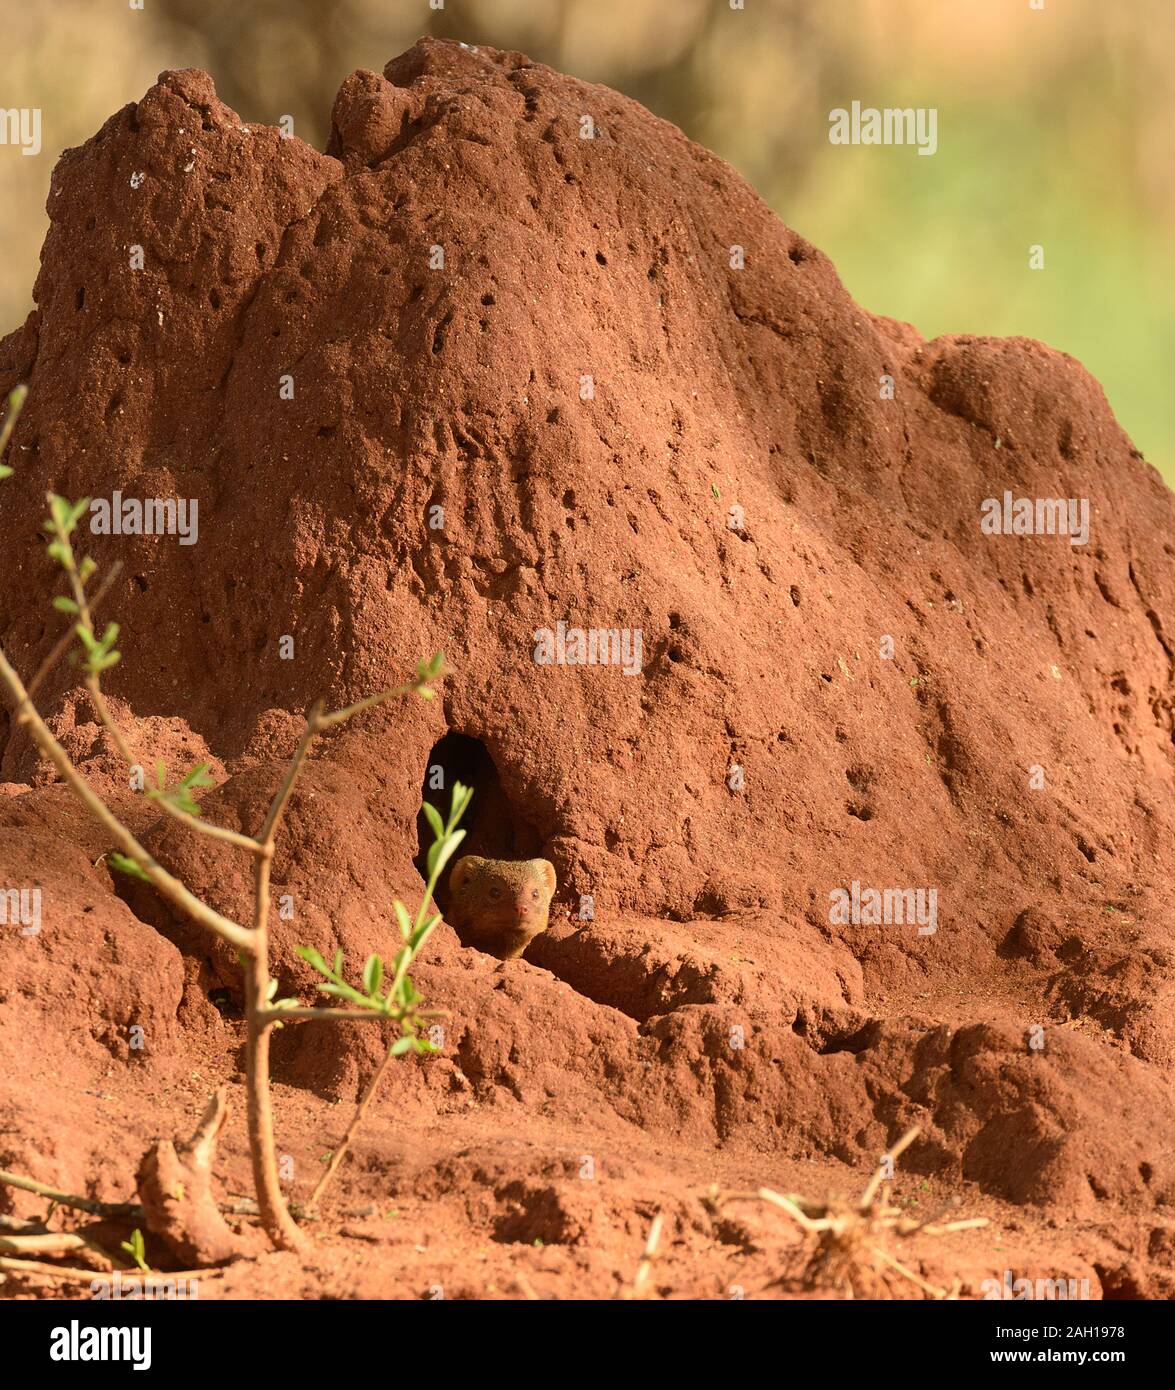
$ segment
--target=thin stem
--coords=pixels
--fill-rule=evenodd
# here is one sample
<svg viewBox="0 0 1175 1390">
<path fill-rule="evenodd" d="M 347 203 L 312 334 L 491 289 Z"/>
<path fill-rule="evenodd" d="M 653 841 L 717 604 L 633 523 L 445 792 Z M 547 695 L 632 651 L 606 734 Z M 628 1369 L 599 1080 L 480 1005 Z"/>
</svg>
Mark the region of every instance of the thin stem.
<svg viewBox="0 0 1175 1390">
<path fill-rule="evenodd" d="M 63 1267 L 15 1258 L 0 1256 L 0 1270 L 72 1281 L 90 1282 L 97 1279 L 108 1280 L 117 1277 L 121 1283 L 149 1281 L 170 1282 L 200 1279 L 224 1273 L 223 1269 L 212 1267 L 182 1271 L 152 1271 L 124 1270 L 104 1271 Z"/>
<path fill-rule="evenodd" d="M 859 1201 L 859 1209 L 864 1210 L 870 1207 L 882 1182 L 889 1180 L 887 1174 L 892 1172 L 897 1159 L 919 1135 L 920 1127 L 916 1125 L 906 1131 L 888 1150 L 869 1181 Z"/>
<path fill-rule="evenodd" d="M 267 1008 L 259 1011 L 259 1018 L 267 1027 L 286 1020 L 299 1021 L 316 1020 L 320 1019 L 353 1022 L 384 1022 L 395 1021 L 394 1016 L 377 1010 L 330 1008 L 317 1008 L 310 1006 L 296 1006 L 282 1009 Z"/>
<path fill-rule="evenodd" d="M 83 1237 L 71 1232 L 49 1232 L 29 1234 L 0 1235 L 0 1254 L 34 1256 L 53 1256 L 84 1248 L 94 1248 L 92 1244 Z"/>
<path fill-rule="evenodd" d="M 213 838 L 225 841 L 254 854 L 263 853 L 263 847 L 253 837 L 214 823 L 208 822 L 181 809 L 153 795 L 150 799 L 169 815 L 180 823 Z"/>
<path fill-rule="evenodd" d="M 144 871 L 163 897 L 246 956 L 254 951 L 252 933 L 204 903 L 161 866 L 107 807 L 77 770 L 34 706 L 18 675 L 0 647 L 0 681 L 7 687 L 16 707 L 16 723 L 28 728 L 36 744 L 91 813 L 126 854 Z"/>
<path fill-rule="evenodd" d="M 359 1127 L 366 1111 L 378 1088 L 385 1070 L 393 1058 L 389 1047 L 381 1060 L 361 1098 L 341 1143 L 332 1154 L 327 1168 L 320 1178 L 310 1198 L 309 1208 L 315 1208 L 348 1151 L 353 1138 Z"/>
<path fill-rule="evenodd" d="M 655 1257 L 663 1225 L 663 1215 L 661 1211 L 657 1211 L 652 1219 L 643 1252 L 632 1284 L 631 1297 L 639 1297 L 651 1274 L 653 1261 Z"/>
<path fill-rule="evenodd" d="M 123 762 L 129 767 L 136 766 L 136 760 L 110 711 L 100 687 L 98 675 L 89 675 L 86 679 L 85 683 L 100 720 L 109 733 Z"/>
<path fill-rule="evenodd" d="M 278 1010 L 268 1009 L 268 929 L 271 869 L 276 834 L 316 735 L 392 698 L 420 691 L 423 681 L 396 687 L 325 716 L 318 700 L 307 713 L 307 723 L 282 782 L 272 800 L 264 822 L 256 838 L 259 851 L 255 864 L 255 905 L 252 937 L 256 950 L 247 965 L 246 996 L 246 1073 L 250 1145 L 261 1219 L 274 1243 L 281 1248 L 299 1249 L 306 1240 L 290 1216 L 277 1174 L 272 1125 L 268 1062 L 271 1026 L 290 1017 L 317 1017 L 338 1015 L 351 1020 L 348 1011 Z"/>
<path fill-rule="evenodd" d="M 0 1169 L 0 1184 L 28 1191 L 51 1200 L 59 1205 L 81 1210 L 94 1215 L 129 1217 L 136 1220 L 143 1219 L 144 1209 L 136 1203 L 109 1203 L 68 1193 L 52 1188 L 33 1179 Z"/>
<path fill-rule="evenodd" d="M 114 565 L 91 602 L 86 593 L 86 581 L 77 566 L 69 532 L 55 520 L 55 535 L 65 557 L 61 561 L 72 589 L 80 626 L 94 638 L 93 609 L 121 568 L 121 562 Z M 141 765 L 131 749 L 121 729 L 110 710 L 103 692 L 98 671 L 94 670 L 87 674 L 84 683 L 99 719 L 114 743 L 119 756 L 128 769 Z M 258 852 L 257 843 L 250 838 L 234 831 L 208 823 L 161 798 L 154 798 L 164 813 L 191 829 L 208 836 L 233 843 L 254 853 Z M 47 664 L 54 663 L 73 635 L 72 629 L 55 645 Z M 44 671 L 42 666 L 29 689 L 30 694 Z"/>
<path fill-rule="evenodd" d="M 34 696 L 43 681 L 64 655 L 75 639 L 75 629 L 71 626 L 66 629 L 44 660 L 28 684 L 27 689 L 30 698 Z M 100 605 L 122 569 L 122 561 L 115 561 L 88 603 L 92 612 Z"/>
<path fill-rule="evenodd" d="M 424 682 L 415 682 L 391 688 L 344 708 L 326 715 L 321 715 L 318 721 L 317 730 L 322 731 L 347 721 L 356 715 L 392 699 L 419 692 L 427 688 Z"/>
<path fill-rule="evenodd" d="M 2 426 L 0 426 L 0 460 L 2 460 L 15 426 L 27 399 L 28 392 L 27 387 L 22 384 L 16 387 L 9 393 L 8 400 L 9 408 Z"/>
<path fill-rule="evenodd" d="M 256 838 L 258 843 L 269 848 L 271 855 L 277 829 L 318 729 L 321 706 L 320 700 L 313 705 L 307 715 L 307 723 L 281 785 L 273 798 L 265 820 Z"/>
<path fill-rule="evenodd" d="M 265 1020 L 269 979 L 268 922 L 270 895 L 270 874 L 273 844 L 269 838 L 255 862 L 255 905 L 252 937 L 255 951 L 245 963 L 247 1120 L 254 1182 L 262 1224 L 277 1248 L 297 1251 L 305 1247 L 306 1238 L 290 1216 L 277 1171 L 269 1076 L 270 1026 Z"/>
</svg>

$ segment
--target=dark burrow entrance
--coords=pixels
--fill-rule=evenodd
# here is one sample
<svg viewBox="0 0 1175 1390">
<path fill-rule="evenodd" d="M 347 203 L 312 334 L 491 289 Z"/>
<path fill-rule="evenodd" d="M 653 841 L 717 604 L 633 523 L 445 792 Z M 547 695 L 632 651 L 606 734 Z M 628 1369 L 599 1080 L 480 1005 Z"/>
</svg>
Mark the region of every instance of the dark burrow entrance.
<svg viewBox="0 0 1175 1390">
<path fill-rule="evenodd" d="M 440 739 L 430 752 L 423 777 L 422 800 L 430 802 L 446 820 L 450 809 L 452 788 L 456 780 L 474 789 L 474 795 L 461 824 L 467 833 L 450 864 L 466 853 L 492 858 L 519 859 L 540 856 L 543 841 L 538 831 L 508 798 L 501 784 L 494 760 L 481 739 L 452 731 Z M 418 853 L 413 861 L 423 881 L 427 881 L 426 852 L 433 838 L 423 809 L 417 816 Z M 442 912 L 448 908 L 447 868 L 434 896 Z"/>
</svg>

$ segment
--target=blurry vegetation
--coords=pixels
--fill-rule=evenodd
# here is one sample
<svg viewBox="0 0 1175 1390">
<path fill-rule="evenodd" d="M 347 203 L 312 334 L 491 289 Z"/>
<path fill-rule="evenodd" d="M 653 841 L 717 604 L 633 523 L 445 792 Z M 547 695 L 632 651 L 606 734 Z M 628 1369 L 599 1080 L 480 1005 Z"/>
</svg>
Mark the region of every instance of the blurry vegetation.
<svg viewBox="0 0 1175 1390">
<path fill-rule="evenodd" d="M 43 108 L 45 151 L 36 160 L 0 146 L 0 232 L 6 252 L 0 280 L 0 326 L 14 327 L 29 306 L 52 162 L 63 148 L 87 139 L 116 108 L 139 97 L 163 67 L 202 66 L 213 73 L 221 97 L 250 121 L 270 123 L 291 114 L 298 134 L 321 149 L 339 81 L 356 66 L 377 69 L 424 33 L 510 48 L 633 96 L 735 165 L 788 224 L 828 252 L 853 295 L 868 309 L 913 322 L 927 337 L 946 331 L 1029 335 L 1074 354 L 1098 377 L 1135 443 L 1175 482 L 1175 413 L 1165 371 L 1175 345 L 1173 146 L 1175 93 L 1163 69 L 1175 42 L 1175 7 L 1166 0 L 1048 0 L 1036 11 L 1024 0 L 750 0 L 737 12 L 724 0 L 447 0 L 439 12 L 423 0 L 149 0 L 143 13 L 115 1 L 59 0 L 9 8 L 0 105 Z M 934 106 L 939 111 L 939 151 L 925 159 L 909 148 L 837 148 L 827 144 L 828 110 L 856 99 L 873 106 Z M 1045 249 L 1045 269 L 1028 270 L 1029 246 Z"/>
</svg>

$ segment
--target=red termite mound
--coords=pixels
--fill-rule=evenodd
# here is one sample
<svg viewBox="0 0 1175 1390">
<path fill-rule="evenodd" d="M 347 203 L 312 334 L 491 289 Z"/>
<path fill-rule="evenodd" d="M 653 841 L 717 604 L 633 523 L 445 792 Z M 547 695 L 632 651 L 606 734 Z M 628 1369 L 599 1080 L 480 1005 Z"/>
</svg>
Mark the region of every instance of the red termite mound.
<svg viewBox="0 0 1175 1390">
<path fill-rule="evenodd" d="M 454 1166 L 452 1191 L 485 1185 L 484 1216 L 525 1241 L 516 1139 L 578 1149 L 601 1134 L 621 1167 L 648 1141 L 680 1155 L 654 1174 L 668 1188 L 731 1150 L 768 1167 L 800 1159 L 868 1165 L 906 1123 L 924 1128 L 905 1166 L 1013 1203 L 1146 1217 L 1175 1199 L 1170 859 L 1175 725 L 1175 507 L 1079 363 L 1028 339 L 922 338 L 855 305 L 824 255 L 785 227 L 728 166 L 628 99 L 508 53 L 425 40 L 377 74 L 360 70 L 342 84 L 325 155 L 226 109 L 203 72 L 172 72 L 55 169 L 35 313 L 0 345 L 0 390 L 25 380 L 32 391 L 0 502 L 7 557 L 0 634 L 10 658 L 31 672 L 56 638 L 39 526 L 44 494 L 198 501 L 198 538 L 87 535 L 94 557 L 126 567 L 105 608 L 125 626 L 109 689 L 142 758 L 212 756 L 228 780 L 203 803 L 208 816 L 255 830 L 313 697 L 343 704 L 403 677 L 419 656 L 443 649 L 453 670 L 439 701 L 383 710 L 325 744 L 294 801 L 274 871 L 293 916 L 275 921 L 275 971 L 288 989 L 312 984 L 293 946 L 343 947 L 351 966 L 391 944 L 390 897 L 418 897 L 416 814 L 426 769 L 437 762 L 477 783 L 470 847 L 553 859 L 564 913 L 523 961 L 499 965 L 442 932 L 418 976 L 428 1000 L 451 1011 L 443 1056 L 398 1069 L 396 1124 L 419 1117 L 429 1155 L 461 1146 L 471 1103 L 494 1106 L 478 1177 Z M 185 992 L 176 1030 L 174 948 L 161 940 L 141 978 L 163 1058 L 236 1038 L 205 995 L 236 986 L 236 964 L 144 893 L 117 885 L 134 911 L 184 952 Z M 52 836 L 95 835 L 48 781 L 25 732 L 2 724 L 0 774 L 16 794 L 2 806 L 2 868 L 21 883 L 21 854 L 55 861 Z M 311 1024 L 281 1037 L 275 1075 L 314 1097 L 352 1097 L 379 1041 Z M 148 832 L 156 852 L 224 911 L 247 911 L 249 865 L 170 824 Z M 88 773 L 113 792 L 126 783 L 64 668 L 44 686 L 42 704 Z M 1088 502 L 1088 536 L 987 534 L 980 508 L 1003 496 Z M 935 927 L 839 920 L 831 895 L 851 886 L 935 890 Z M 619 664 L 537 663 L 535 646 L 561 625 L 623 633 Z M 604 1239 L 577 1196 L 572 1217 L 538 1184 L 543 1239 Z M 106 878 L 95 913 L 109 943 L 143 936 Z M 323 1138 L 304 1117 L 285 1139 L 314 1171 Z M 5 1113 L 36 1118 L 37 1107 L 10 1072 Z M 5 934 L 3 952 L 28 972 L 37 938 Z M 62 1016 L 45 984 L 53 1028 L 95 1033 L 93 1020 Z M 71 867 L 70 903 L 103 872 Z M 385 1171 L 377 1124 L 366 1170 Z M 39 1039 L 54 1068 L 82 1064 Z"/>
</svg>

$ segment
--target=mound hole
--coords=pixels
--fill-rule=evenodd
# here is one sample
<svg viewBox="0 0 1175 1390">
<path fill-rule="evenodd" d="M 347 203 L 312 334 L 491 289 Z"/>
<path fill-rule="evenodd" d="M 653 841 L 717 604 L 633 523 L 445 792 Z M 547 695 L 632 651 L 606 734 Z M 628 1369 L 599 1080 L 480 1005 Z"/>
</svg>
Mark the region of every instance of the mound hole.
<svg viewBox="0 0 1175 1390">
<path fill-rule="evenodd" d="M 504 789 L 494 759 L 480 738 L 450 731 L 434 745 L 427 760 L 422 783 L 422 801 L 428 801 L 447 820 L 453 785 L 458 781 L 474 789 L 474 795 L 461 824 L 467 833 L 451 863 L 466 853 L 492 858 L 520 859 L 540 856 L 543 840 L 537 829 L 512 801 Z M 417 818 L 417 854 L 413 862 L 423 881 L 427 881 L 427 850 L 433 837 L 422 809 Z M 436 891 L 436 901 L 443 913 L 449 904 L 447 869 Z"/>
</svg>

